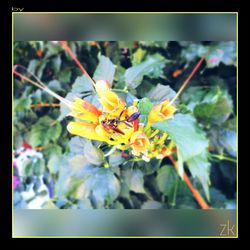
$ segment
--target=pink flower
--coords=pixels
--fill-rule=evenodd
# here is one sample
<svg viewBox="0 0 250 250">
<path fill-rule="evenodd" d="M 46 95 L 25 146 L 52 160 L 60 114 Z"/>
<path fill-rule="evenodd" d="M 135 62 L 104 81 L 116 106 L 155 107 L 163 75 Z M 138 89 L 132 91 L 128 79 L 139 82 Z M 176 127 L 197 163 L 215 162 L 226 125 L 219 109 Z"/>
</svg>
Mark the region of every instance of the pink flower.
<svg viewBox="0 0 250 250">
<path fill-rule="evenodd" d="M 18 177 L 14 176 L 13 177 L 13 187 L 15 190 L 17 186 L 21 183 Z"/>
</svg>

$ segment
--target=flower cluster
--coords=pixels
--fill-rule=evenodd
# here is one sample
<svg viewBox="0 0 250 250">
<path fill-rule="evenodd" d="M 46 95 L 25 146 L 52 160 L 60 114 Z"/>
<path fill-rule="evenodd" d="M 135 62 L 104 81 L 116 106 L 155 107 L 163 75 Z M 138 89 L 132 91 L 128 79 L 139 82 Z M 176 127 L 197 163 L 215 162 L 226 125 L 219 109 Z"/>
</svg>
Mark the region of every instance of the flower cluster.
<svg viewBox="0 0 250 250">
<path fill-rule="evenodd" d="M 149 127 L 154 123 L 171 118 L 176 109 L 172 106 L 168 100 L 154 106 L 148 116 L 148 124 L 139 123 L 139 111 L 136 105 L 126 107 L 125 101 L 114 92 L 112 90 L 108 82 L 103 80 L 98 80 L 94 86 L 99 98 L 99 101 L 102 106 L 102 110 L 97 109 L 93 104 L 79 98 L 75 98 L 75 101 L 69 106 L 71 110 L 70 115 L 77 119 L 76 121 L 70 122 L 67 127 L 68 131 L 72 134 L 94 140 L 102 141 L 112 145 L 116 145 L 117 148 L 124 150 L 131 149 L 131 153 L 136 156 L 142 158 L 147 161 L 154 157 L 159 158 L 163 158 L 171 153 L 170 149 L 165 144 L 165 140 L 168 138 L 166 133 L 159 137 L 159 131 L 153 130 Z"/>
</svg>

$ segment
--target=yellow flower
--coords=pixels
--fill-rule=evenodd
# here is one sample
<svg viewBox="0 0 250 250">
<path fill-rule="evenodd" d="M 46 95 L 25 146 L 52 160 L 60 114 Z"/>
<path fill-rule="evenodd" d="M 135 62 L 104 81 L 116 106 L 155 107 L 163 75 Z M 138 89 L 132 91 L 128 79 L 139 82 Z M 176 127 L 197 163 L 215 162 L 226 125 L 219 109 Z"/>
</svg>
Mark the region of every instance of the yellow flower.
<svg viewBox="0 0 250 250">
<path fill-rule="evenodd" d="M 142 152 L 144 155 L 147 151 L 150 145 L 150 142 L 147 136 L 144 132 L 140 131 L 137 131 L 133 133 L 130 139 L 130 145 L 132 149 L 132 153 L 137 156 L 139 156 Z"/>
<path fill-rule="evenodd" d="M 76 135 L 89 139 L 102 141 L 106 141 L 107 139 L 106 135 L 102 135 L 98 133 L 97 134 L 96 127 L 99 125 L 97 124 L 85 122 L 71 122 L 67 125 L 67 129 L 71 134 Z"/>
<path fill-rule="evenodd" d="M 99 100 L 104 109 L 103 111 L 106 112 L 110 113 L 113 117 L 118 116 L 120 115 L 122 111 L 126 108 L 126 104 L 124 100 L 111 90 L 109 84 L 106 82 L 108 81 L 100 80 L 96 82 L 95 87 L 96 90 L 99 97 Z"/>
<path fill-rule="evenodd" d="M 176 110 L 177 109 L 173 106 L 169 104 L 171 103 L 167 100 L 163 102 L 154 106 L 150 112 L 148 116 L 148 120 L 149 124 L 151 124 L 165 120 L 171 118 Z"/>
<path fill-rule="evenodd" d="M 74 102 L 70 105 L 71 112 L 70 115 L 81 120 L 90 121 L 96 123 L 98 122 L 99 118 L 99 116 L 103 113 L 95 107 L 95 106 L 90 103 L 86 101 L 76 97 Z"/>
</svg>

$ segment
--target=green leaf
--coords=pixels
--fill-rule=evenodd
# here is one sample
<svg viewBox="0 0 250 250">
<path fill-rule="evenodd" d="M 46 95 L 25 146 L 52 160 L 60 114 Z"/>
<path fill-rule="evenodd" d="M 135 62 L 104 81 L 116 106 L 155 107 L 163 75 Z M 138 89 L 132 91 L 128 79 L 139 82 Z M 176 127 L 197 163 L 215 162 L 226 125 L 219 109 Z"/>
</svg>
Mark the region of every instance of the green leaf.
<svg viewBox="0 0 250 250">
<path fill-rule="evenodd" d="M 48 116 L 43 116 L 45 117 L 40 118 L 38 122 L 33 126 L 30 133 L 29 142 L 33 148 L 34 147 L 41 145 L 45 145 L 52 141 L 53 142 L 55 142 L 60 136 L 62 129 L 62 128 L 60 123 L 56 123 L 56 124 L 52 126 L 51 123 L 55 121 Z"/>
<path fill-rule="evenodd" d="M 133 52 L 132 59 L 132 64 L 133 66 L 137 65 L 142 62 L 145 56 L 146 52 L 147 51 L 140 48 L 138 48 L 134 54 Z"/>
<path fill-rule="evenodd" d="M 72 84 L 72 88 L 71 92 L 74 94 L 80 94 L 84 92 L 92 92 L 94 89 L 91 81 L 84 75 L 77 77 L 73 85 Z"/>
<path fill-rule="evenodd" d="M 58 91 L 62 91 L 61 85 L 59 81 L 57 80 L 53 80 L 49 82 L 48 87 L 53 91 L 57 92 Z"/>
<path fill-rule="evenodd" d="M 93 167 L 88 167 L 86 170 L 86 179 L 83 175 L 84 181 L 78 187 L 76 193 L 76 198 L 80 199 L 84 198 L 91 197 L 92 201 L 96 206 L 98 208 L 100 208 L 104 206 L 106 201 L 108 205 L 109 204 L 110 204 L 118 197 L 120 190 L 120 186 L 119 182 L 115 176 L 110 169 L 101 168 Z"/>
<path fill-rule="evenodd" d="M 52 59 L 52 63 L 55 74 L 58 74 L 60 72 L 61 64 L 62 64 L 61 55 L 60 55 L 56 56 L 56 57 Z"/>
<path fill-rule="evenodd" d="M 178 180 L 178 176 L 176 171 L 173 166 L 169 165 L 164 165 L 157 171 L 157 175 L 156 179 L 159 189 L 163 194 L 167 196 L 172 197 L 172 196 L 174 192 L 176 183 Z"/>
<path fill-rule="evenodd" d="M 140 99 L 138 104 L 138 108 L 140 113 L 140 117 L 139 118 L 141 123 L 144 123 L 146 125 L 148 121 L 148 115 L 151 110 L 153 106 L 153 104 L 150 100 L 150 99 L 145 97 L 145 98 Z"/>
<path fill-rule="evenodd" d="M 75 136 L 71 138 L 69 144 L 71 154 L 72 153 L 78 155 L 76 154 L 80 155 L 84 153 L 84 147 L 87 140 L 87 139 L 77 136 Z"/>
<path fill-rule="evenodd" d="M 141 207 L 141 209 L 165 209 L 167 208 L 165 204 L 157 201 L 149 201 L 151 200 L 144 202 Z"/>
<path fill-rule="evenodd" d="M 39 176 L 43 174 L 45 170 L 45 163 L 44 159 L 40 158 L 36 158 L 34 162 L 33 160 L 33 171 L 34 175 Z"/>
<path fill-rule="evenodd" d="M 131 50 L 134 48 L 134 42 L 132 41 L 120 41 L 118 42 L 119 48 L 123 49 L 121 48 L 127 48 Z"/>
<path fill-rule="evenodd" d="M 31 97 L 30 95 L 26 97 L 22 97 L 20 98 L 15 100 L 14 103 L 14 108 L 15 112 L 19 112 L 25 110 L 30 109 L 30 107 L 32 103 Z"/>
<path fill-rule="evenodd" d="M 47 166 L 51 174 L 56 174 L 58 171 L 60 167 L 61 155 L 62 154 L 56 154 L 52 155 L 49 159 Z"/>
<path fill-rule="evenodd" d="M 72 73 L 70 69 L 64 69 L 64 70 L 59 72 L 58 79 L 61 83 L 66 83 L 70 82 L 71 77 Z"/>
<path fill-rule="evenodd" d="M 165 121 L 154 124 L 153 127 L 169 134 L 170 138 L 172 139 L 179 149 L 184 162 L 197 155 L 201 154 L 208 146 L 208 141 L 204 133 L 198 125 L 195 120 L 191 115 L 185 114 L 176 114 L 173 118 Z"/>
<path fill-rule="evenodd" d="M 94 146 L 90 140 L 86 140 L 85 144 L 84 145 L 84 155 L 90 163 L 91 163 L 98 166 L 102 164 L 104 161 L 104 155 L 102 151 L 98 148 Z"/>
<path fill-rule="evenodd" d="M 154 78 L 163 76 L 163 69 L 165 65 L 166 59 L 157 53 L 156 55 L 148 57 L 146 61 L 138 65 L 128 68 L 125 73 L 125 81 L 128 87 L 132 89 L 138 87 L 141 83 L 144 76 L 154 77 Z"/>
<path fill-rule="evenodd" d="M 159 103 L 163 101 L 168 99 L 169 100 L 173 99 L 173 98 L 176 94 L 176 92 L 170 88 L 171 87 L 167 85 L 157 84 L 158 85 L 145 95 L 150 99 L 150 100 L 155 102 Z"/>
<path fill-rule="evenodd" d="M 226 93 L 225 92 L 220 94 L 219 95 L 215 101 L 210 103 L 206 102 L 200 104 L 195 106 L 194 110 L 194 114 L 196 118 L 204 122 L 208 123 L 212 123 L 218 125 L 219 125 L 226 121 L 229 117 L 233 110 L 232 111 L 233 106 L 231 97 Z"/>
<path fill-rule="evenodd" d="M 55 144 L 50 144 L 46 146 L 45 147 L 43 151 L 44 156 L 48 159 L 54 155 L 61 155 L 62 153 L 62 149 L 59 145 Z"/>
<path fill-rule="evenodd" d="M 108 57 L 102 56 L 100 56 L 99 61 L 99 63 L 95 71 L 93 78 L 96 81 L 100 80 L 104 80 L 108 81 L 108 83 L 112 86 L 113 81 L 115 73 L 115 66 Z"/>
<path fill-rule="evenodd" d="M 123 163 L 126 160 L 122 157 L 121 152 L 115 152 L 109 156 L 109 163 L 111 167 L 117 167 Z"/>
<path fill-rule="evenodd" d="M 139 169 L 131 170 L 129 169 L 124 172 L 124 174 L 125 180 L 130 190 L 135 192 L 138 193 L 145 193 L 144 187 L 144 183 L 143 174 Z"/>
<path fill-rule="evenodd" d="M 207 151 L 203 151 L 202 153 L 188 160 L 187 159 L 187 164 L 191 173 L 193 177 L 197 177 L 201 183 L 206 195 L 207 199 L 210 200 L 209 190 L 210 180 L 209 176 L 210 172 L 210 164 L 208 161 L 207 155 Z"/>
<path fill-rule="evenodd" d="M 211 51 L 206 58 L 208 68 L 212 68 L 218 66 L 221 62 L 225 64 L 226 65 L 235 65 L 236 63 L 236 44 L 234 41 L 231 41 L 227 42 L 220 42 L 215 46 L 211 49 Z"/>
</svg>

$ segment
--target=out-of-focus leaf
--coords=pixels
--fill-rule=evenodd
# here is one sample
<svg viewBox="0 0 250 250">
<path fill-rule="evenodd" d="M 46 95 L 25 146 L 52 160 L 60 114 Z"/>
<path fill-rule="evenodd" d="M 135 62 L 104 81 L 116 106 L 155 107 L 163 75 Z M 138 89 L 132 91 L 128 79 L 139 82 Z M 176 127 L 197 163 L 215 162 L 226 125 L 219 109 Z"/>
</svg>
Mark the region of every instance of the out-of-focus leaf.
<svg viewBox="0 0 250 250">
<path fill-rule="evenodd" d="M 147 47 L 153 47 L 162 48 L 166 48 L 167 46 L 167 42 L 159 41 L 139 41 L 139 44 Z"/>
<path fill-rule="evenodd" d="M 114 65 L 109 58 L 104 56 L 100 56 L 99 61 L 99 63 L 95 71 L 93 78 L 96 81 L 100 80 L 104 80 L 108 81 L 111 86 L 112 86 L 113 81 L 115 73 L 115 67 Z"/>
<path fill-rule="evenodd" d="M 143 174 L 139 169 L 131 170 L 130 169 L 125 171 L 125 179 L 128 186 L 130 190 L 135 192 L 138 193 L 145 193 L 144 187 L 144 183 Z"/>
<path fill-rule="evenodd" d="M 215 46 L 211 49 L 211 51 L 206 58 L 208 68 L 212 68 L 219 65 L 221 62 L 225 64 L 226 65 L 235 65 L 236 61 L 236 43 L 232 41 L 227 41 L 229 42 L 220 42 Z"/>
<path fill-rule="evenodd" d="M 49 116 L 45 116 L 41 118 L 40 118 L 38 122 L 33 126 L 30 133 L 29 142 L 33 148 L 34 147 L 41 145 L 45 145 L 49 143 L 51 141 L 53 142 L 57 140 L 60 136 L 62 129 L 62 127 L 60 123 L 56 123 L 56 124 L 52 126 L 51 123 L 54 122 Z"/>
<path fill-rule="evenodd" d="M 103 207 L 105 203 L 110 204 L 118 197 L 120 190 L 120 186 L 119 182 L 115 176 L 110 169 L 101 168 L 95 167 L 86 167 L 85 172 L 83 175 L 84 180 L 82 180 L 82 182 L 78 187 L 76 191 L 76 198 L 81 199 L 91 197 L 92 201 L 92 202 L 96 204 L 97 208 Z"/>
<path fill-rule="evenodd" d="M 217 208 L 225 208 L 225 204 L 227 201 L 226 196 L 223 194 L 217 189 L 212 187 L 213 188 L 210 188 L 211 199 L 211 203 L 212 207 Z"/>
<path fill-rule="evenodd" d="M 34 175 L 39 176 L 43 174 L 45 170 L 45 163 L 44 159 L 40 158 L 35 159 L 37 160 L 33 160 L 33 171 Z"/>
<path fill-rule="evenodd" d="M 122 157 L 121 152 L 115 152 L 109 156 L 109 163 L 111 167 L 117 167 L 123 163 L 126 160 Z"/>
<path fill-rule="evenodd" d="M 174 192 L 176 183 L 178 180 L 178 176 L 176 171 L 173 166 L 169 165 L 164 165 L 157 171 L 157 175 L 156 179 L 159 189 L 163 194 L 167 196 L 172 197 L 172 196 Z"/>
<path fill-rule="evenodd" d="M 171 100 L 175 96 L 176 92 L 169 87 L 167 84 L 167 86 L 160 84 L 156 84 L 158 85 L 154 88 L 148 93 L 146 95 L 150 100 L 156 102 L 154 103 L 159 103 L 165 100 Z"/>
<path fill-rule="evenodd" d="M 232 101 L 230 97 L 227 93 L 223 94 L 222 94 L 218 97 L 216 102 L 212 102 L 208 103 L 204 102 L 198 105 L 194 108 L 194 114 L 199 120 L 210 123 L 213 123 L 217 125 L 221 124 L 227 120 L 232 112 Z"/>
<path fill-rule="evenodd" d="M 58 171 L 60 166 L 61 154 L 55 154 L 51 156 L 48 162 L 47 166 L 51 174 L 56 174 Z"/>
<path fill-rule="evenodd" d="M 212 68 L 218 66 L 221 62 L 225 64 L 226 65 L 235 65 L 236 61 L 236 43 L 233 41 L 230 41 L 226 42 L 221 42 L 213 44 L 214 45 L 205 46 L 201 44 L 193 44 L 189 45 L 186 49 L 182 50 L 182 56 L 189 62 L 195 59 L 195 57 L 201 57 L 205 55 L 208 51 L 208 55 L 206 56 L 207 66 L 208 68 Z"/>
<path fill-rule="evenodd" d="M 77 136 L 75 136 L 71 138 L 69 144 L 70 148 L 70 152 L 77 155 L 77 154 L 80 155 L 84 153 L 84 148 L 85 144 L 87 141 L 87 139 Z"/>
<path fill-rule="evenodd" d="M 102 151 L 98 148 L 94 146 L 90 140 L 87 140 L 85 144 L 84 145 L 84 154 L 88 161 L 93 164 L 98 166 L 102 164 L 104 161 L 104 155 Z"/>
<path fill-rule="evenodd" d="M 17 112 L 25 110 L 30 109 L 30 107 L 32 102 L 30 94 L 28 97 L 22 97 L 18 99 L 15 100 L 14 104 L 14 108 L 15 112 Z"/>
<path fill-rule="evenodd" d="M 140 64 L 143 60 L 146 53 L 146 50 L 144 50 L 140 48 L 138 48 L 134 54 L 133 52 L 132 59 L 132 65 L 134 66 Z"/>
<path fill-rule="evenodd" d="M 93 87 L 92 82 L 84 75 L 77 77 L 73 85 L 72 84 L 72 88 L 71 92 L 75 94 L 80 94 L 84 92 L 92 92 L 94 90 Z"/>
<path fill-rule="evenodd" d="M 167 208 L 166 205 L 160 202 L 156 201 L 147 201 L 142 204 L 141 209 L 165 209 Z"/>
<path fill-rule="evenodd" d="M 62 64 L 61 55 L 60 55 L 56 56 L 56 57 L 52 59 L 52 63 L 54 71 L 56 74 L 60 72 L 61 64 Z"/>
<path fill-rule="evenodd" d="M 206 195 L 207 199 L 210 200 L 209 190 L 210 180 L 209 176 L 210 172 L 210 164 L 207 157 L 207 152 L 205 151 L 200 154 L 192 158 L 187 161 L 187 164 L 191 173 L 193 177 L 197 177 L 201 183 Z"/>
<path fill-rule="evenodd" d="M 228 154 L 234 157 L 236 157 L 237 152 L 236 151 L 236 131 L 224 129 L 220 129 L 219 132 L 219 134 L 218 141 L 222 148 L 224 148 Z"/>
<path fill-rule="evenodd" d="M 168 133 L 170 137 L 178 147 L 182 156 L 184 162 L 197 155 L 201 154 L 208 146 L 208 141 L 206 137 L 204 132 L 201 130 L 196 121 L 191 115 L 187 114 L 176 114 L 173 118 L 162 122 L 156 123 L 152 126 L 160 130 Z"/>
<path fill-rule="evenodd" d="M 57 80 L 53 80 L 49 82 L 48 87 L 53 91 L 57 92 L 58 91 L 62 91 L 61 85 L 59 81 Z"/>
<path fill-rule="evenodd" d="M 140 99 L 138 104 L 138 108 L 140 113 L 140 122 L 145 124 L 146 126 L 148 119 L 148 115 L 151 110 L 153 106 L 153 104 L 150 100 L 150 99 L 145 97 L 145 98 Z"/>
<path fill-rule="evenodd" d="M 62 83 L 66 83 L 70 82 L 71 76 L 72 74 L 70 69 L 63 69 L 65 70 L 61 71 L 60 72 L 58 75 L 58 80 Z"/>
<path fill-rule="evenodd" d="M 131 50 L 134 48 L 134 42 L 132 41 L 120 41 L 118 42 L 119 48 L 124 49 L 122 48 L 127 48 Z"/>
<path fill-rule="evenodd" d="M 163 75 L 163 69 L 165 65 L 166 59 L 160 55 L 158 54 L 153 55 L 155 56 L 151 56 L 147 58 L 147 60 L 140 64 L 135 66 L 133 66 L 127 69 L 125 73 L 125 81 L 128 87 L 132 89 L 138 87 L 141 83 L 144 76 L 155 77 L 162 77 Z"/>
<path fill-rule="evenodd" d="M 236 117 L 232 119 L 228 120 L 219 127 L 215 127 L 211 129 L 210 128 L 209 135 L 210 143 L 210 147 L 214 150 L 218 151 L 219 154 L 223 154 L 225 152 L 230 155 L 234 157 L 236 157 L 237 153 L 237 149 L 236 144 L 237 140 L 236 127 Z"/>
</svg>

